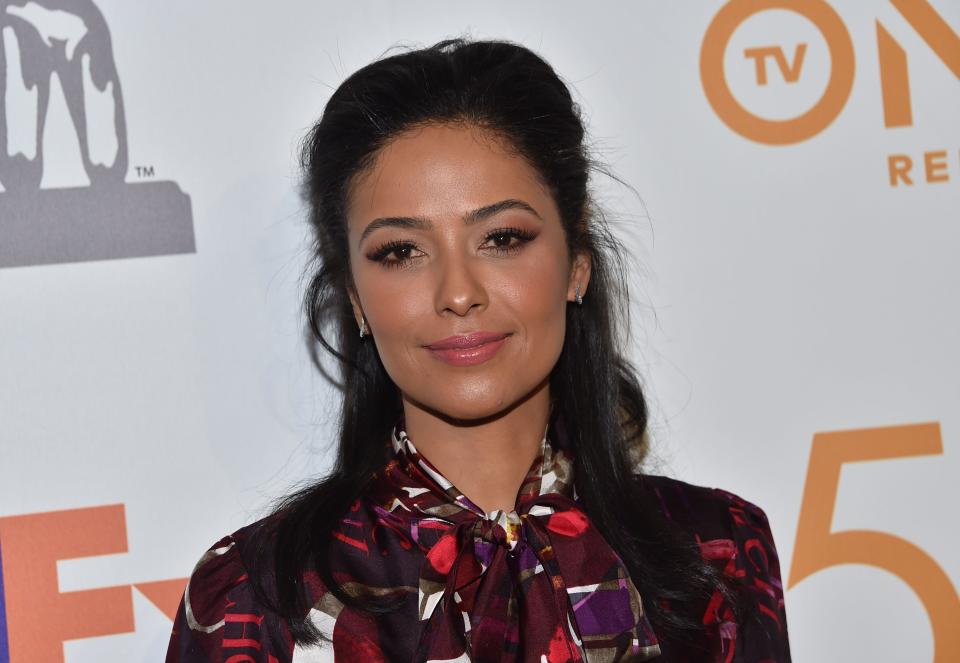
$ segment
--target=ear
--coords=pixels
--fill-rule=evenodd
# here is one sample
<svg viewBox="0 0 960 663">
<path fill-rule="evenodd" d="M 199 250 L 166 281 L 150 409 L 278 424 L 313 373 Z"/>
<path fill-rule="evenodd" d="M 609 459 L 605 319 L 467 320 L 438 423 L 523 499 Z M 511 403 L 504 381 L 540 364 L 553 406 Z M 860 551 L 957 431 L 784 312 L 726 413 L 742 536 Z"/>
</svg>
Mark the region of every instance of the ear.
<svg viewBox="0 0 960 663">
<path fill-rule="evenodd" d="M 581 297 L 585 296 L 590 278 L 592 261 L 589 253 L 583 252 L 577 254 L 574 258 L 569 278 L 567 294 L 567 301 L 575 302 L 577 287 L 578 283 Z"/>
<path fill-rule="evenodd" d="M 361 326 L 363 318 L 363 312 L 358 297 L 351 287 L 347 286 L 347 290 L 353 312 L 358 328 Z"/>
</svg>

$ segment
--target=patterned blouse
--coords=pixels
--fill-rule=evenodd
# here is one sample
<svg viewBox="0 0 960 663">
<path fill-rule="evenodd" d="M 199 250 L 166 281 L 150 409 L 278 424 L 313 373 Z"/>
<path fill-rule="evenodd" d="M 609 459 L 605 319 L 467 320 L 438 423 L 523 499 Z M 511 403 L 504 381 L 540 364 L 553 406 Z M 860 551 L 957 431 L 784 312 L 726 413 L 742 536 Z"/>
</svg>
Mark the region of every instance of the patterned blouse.
<svg viewBox="0 0 960 663">
<path fill-rule="evenodd" d="M 718 591 L 705 606 L 701 642 L 676 642 L 655 632 L 644 611 L 643 602 L 624 565 L 580 507 L 572 477 L 573 461 L 562 431 L 545 431 L 540 451 L 521 486 L 514 511 L 484 512 L 463 495 L 419 452 L 404 431 L 402 418 L 389 439 L 389 463 L 340 521 L 330 552 L 334 575 L 342 584 L 405 597 L 400 610 L 377 616 L 344 606 L 312 572 L 303 577 L 313 603 L 308 617 L 327 639 L 309 648 L 294 643 L 286 623 L 256 599 L 243 560 L 255 523 L 217 541 L 195 566 L 174 623 L 165 663 L 461 662 L 531 662 L 535 663 L 636 661 L 734 663 L 789 663 L 790 656 L 779 563 L 766 516 L 760 508 L 726 491 L 700 487 L 664 477 L 645 475 L 645 484 L 654 490 L 665 515 L 686 529 L 698 544 L 704 559 L 743 579 L 759 600 L 760 621 L 744 629 Z"/>
</svg>

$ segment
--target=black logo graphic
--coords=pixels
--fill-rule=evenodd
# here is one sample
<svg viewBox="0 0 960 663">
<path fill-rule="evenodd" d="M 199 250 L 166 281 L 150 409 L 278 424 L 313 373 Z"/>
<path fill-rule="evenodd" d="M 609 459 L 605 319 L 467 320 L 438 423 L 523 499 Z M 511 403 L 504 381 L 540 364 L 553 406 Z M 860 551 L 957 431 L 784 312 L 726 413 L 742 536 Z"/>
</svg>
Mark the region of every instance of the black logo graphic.
<svg viewBox="0 0 960 663">
<path fill-rule="evenodd" d="M 196 252 L 190 198 L 173 181 L 127 182 L 128 147 L 122 91 L 113 54 L 110 33 L 102 13 L 91 0 L 0 0 L 0 186 L 0 267 L 8 267 Z M 80 155 L 90 185 L 65 188 L 40 188 L 44 170 L 43 139 L 53 75 L 57 75 L 80 148 Z M 112 136 L 91 144 L 94 123 L 112 127 Z M 91 103 L 95 97 L 108 103 Z M 102 152 L 113 154 L 102 160 Z"/>
</svg>

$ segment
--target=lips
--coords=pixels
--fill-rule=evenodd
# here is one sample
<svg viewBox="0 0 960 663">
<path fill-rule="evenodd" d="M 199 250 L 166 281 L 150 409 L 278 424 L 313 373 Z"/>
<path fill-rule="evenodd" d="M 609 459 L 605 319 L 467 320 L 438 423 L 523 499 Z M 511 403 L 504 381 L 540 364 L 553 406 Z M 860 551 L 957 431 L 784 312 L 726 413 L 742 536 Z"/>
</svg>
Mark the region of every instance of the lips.
<svg viewBox="0 0 960 663">
<path fill-rule="evenodd" d="M 504 339 L 509 334 L 492 332 L 482 331 L 465 335 L 453 336 L 437 341 L 426 346 L 429 350 L 461 350 L 478 347 L 484 344 Z"/>
<path fill-rule="evenodd" d="M 471 334 L 449 337 L 423 347 L 436 359 L 454 367 L 469 367 L 482 364 L 493 359 L 504 345 L 510 334 L 487 332 L 476 332 Z"/>
</svg>

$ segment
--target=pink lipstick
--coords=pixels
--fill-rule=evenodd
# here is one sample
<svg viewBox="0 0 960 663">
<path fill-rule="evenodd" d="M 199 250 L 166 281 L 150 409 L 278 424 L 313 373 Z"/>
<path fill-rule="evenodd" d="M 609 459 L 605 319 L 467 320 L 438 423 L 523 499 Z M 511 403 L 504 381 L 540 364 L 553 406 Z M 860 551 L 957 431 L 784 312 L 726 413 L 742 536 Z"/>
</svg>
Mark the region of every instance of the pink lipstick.
<svg viewBox="0 0 960 663">
<path fill-rule="evenodd" d="M 424 346 L 435 357 L 449 364 L 457 366 L 468 366 L 483 363 L 492 358 L 504 344 L 509 334 L 489 332 L 477 332 L 466 335 L 449 337 Z"/>
</svg>

